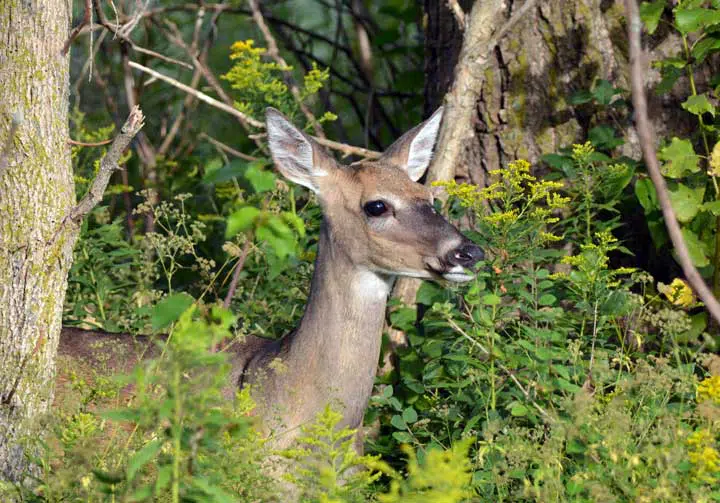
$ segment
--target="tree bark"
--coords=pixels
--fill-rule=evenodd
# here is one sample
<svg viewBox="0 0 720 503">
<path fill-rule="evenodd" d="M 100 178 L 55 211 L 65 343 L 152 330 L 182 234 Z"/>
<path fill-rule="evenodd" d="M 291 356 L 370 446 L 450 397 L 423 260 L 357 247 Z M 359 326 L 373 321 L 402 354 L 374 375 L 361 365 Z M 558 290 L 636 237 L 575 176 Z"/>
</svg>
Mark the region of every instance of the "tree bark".
<svg viewBox="0 0 720 503">
<path fill-rule="evenodd" d="M 59 232 L 75 201 L 68 132 L 69 57 L 60 53 L 69 33 L 72 3 L 65 0 L 5 0 L 0 3 L 0 148 L 0 479 L 19 481 L 27 468 L 23 445 L 37 434 L 38 420 L 52 404 L 56 353 L 61 325 L 62 309 L 76 232 Z"/>
</svg>

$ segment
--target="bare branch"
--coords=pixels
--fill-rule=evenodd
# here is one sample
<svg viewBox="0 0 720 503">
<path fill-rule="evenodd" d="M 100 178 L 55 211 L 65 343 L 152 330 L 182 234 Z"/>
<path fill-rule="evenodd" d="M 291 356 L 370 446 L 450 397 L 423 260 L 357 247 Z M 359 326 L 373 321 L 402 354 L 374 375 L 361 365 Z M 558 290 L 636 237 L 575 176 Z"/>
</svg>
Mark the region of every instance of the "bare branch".
<svg viewBox="0 0 720 503">
<path fill-rule="evenodd" d="M 239 151 L 229 146 L 210 136 L 203 132 L 200 134 L 200 138 L 203 138 L 207 140 L 214 146 L 223 152 L 228 153 L 236 157 L 249 161 L 255 161 L 259 159 Z"/>
<path fill-rule="evenodd" d="M 84 15 L 82 20 L 79 25 L 74 28 L 71 32 L 68 38 L 61 49 L 61 53 L 64 57 L 67 53 L 71 44 L 80 33 L 83 28 L 90 23 L 92 11 L 92 0 L 85 0 Z"/>
<path fill-rule="evenodd" d="M 236 264 L 228 291 L 223 303 L 223 307 L 229 308 L 233 297 L 237 288 L 240 273 L 242 270 L 247 257 L 252 246 L 252 240 L 249 236 L 243 248 Z"/>
<path fill-rule="evenodd" d="M 135 69 L 142 71 L 179 89 L 194 96 L 199 100 L 239 118 L 252 126 L 258 128 L 265 128 L 264 123 L 260 122 L 249 116 L 241 112 L 235 108 L 217 100 L 172 78 L 130 60 L 129 66 Z"/>
<path fill-rule="evenodd" d="M 105 140 L 97 142 L 85 142 L 69 139 L 67 141 L 68 144 L 73 145 L 87 147 L 95 147 L 107 145 L 112 143 L 112 139 Z"/>
<path fill-rule="evenodd" d="M 495 47 L 514 26 L 537 2 L 537 0 L 526 0 L 522 7 L 515 12 L 511 17 L 497 32 L 491 39 L 488 45 L 488 51 L 492 51 Z"/>
<path fill-rule="evenodd" d="M 645 92 L 645 79 L 643 74 L 642 61 L 641 32 L 642 26 L 637 5 L 635 0 L 625 0 L 626 16 L 628 20 L 628 28 L 632 98 L 634 109 L 636 128 L 648 171 L 655 188 L 664 218 L 666 226 L 686 278 L 715 320 L 720 324 L 720 305 L 693 264 L 670 200 L 665 180 L 661 173 L 654 146 L 655 142 L 653 129 L 648 118 L 647 103 Z"/>
<path fill-rule="evenodd" d="M 119 169 L 118 163 L 121 156 L 132 140 L 144 125 L 144 116 L 140 108 L 136 105 L 130 113 L 127 120 L 121 129 L 120 133 L 114 140 L 110 148 L 101 161 L 100 168 L 87 193 L 71 211 L 65 219 L 77 224 L 101 201 L 113 172 Z"/>
<path fill-rule="evenodd" d="M 261 129 L 265 129 L 265 124 L 247 115 L 232 107 L 163 74 L 132 61 L 129 61 L 129 66 L 136 69 L 144 72 L 156 78 L 172 85 L 194 96 L 201 101 L 243 120 L 254 127 Z M 330 140 L 326 138 L 314 137 L 315 141 L 324 146 L 340 152 L 345 156 L 354 155 L 369 159 L 376 159 L 380 157 L 382 153 L 366 149 L 352 146 Z"/>
<path fill-rule="evenodd" d="M 457 0 L 447 0 L 448 9 L 449 8 L 453 14 L 460 29 L 460 30 L 465 30 L 465 20 L 466 16 L 461 6 L 459 5 Z"/>
</svg>

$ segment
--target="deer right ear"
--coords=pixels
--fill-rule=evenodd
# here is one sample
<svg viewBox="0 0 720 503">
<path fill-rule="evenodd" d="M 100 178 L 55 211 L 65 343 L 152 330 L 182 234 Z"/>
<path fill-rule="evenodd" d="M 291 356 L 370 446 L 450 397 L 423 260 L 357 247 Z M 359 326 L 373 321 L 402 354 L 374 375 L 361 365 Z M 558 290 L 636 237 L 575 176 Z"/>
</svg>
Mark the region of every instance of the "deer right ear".
<svg viewBox="0 0 720 503">
<path fill-rule="evenodd" d="M 281 113 L 277 110 L 269 107 L 266 111 L 266 125 L 270 150 L 274 162 L 278 169 L 287 179 L 304 186 L 317 193 L 320 189 L 316 178 L 327 175 L 327 168 L 320 165 L 323 157 L 330 158 L 315 141 L 297 128 Z"/>
</svg>

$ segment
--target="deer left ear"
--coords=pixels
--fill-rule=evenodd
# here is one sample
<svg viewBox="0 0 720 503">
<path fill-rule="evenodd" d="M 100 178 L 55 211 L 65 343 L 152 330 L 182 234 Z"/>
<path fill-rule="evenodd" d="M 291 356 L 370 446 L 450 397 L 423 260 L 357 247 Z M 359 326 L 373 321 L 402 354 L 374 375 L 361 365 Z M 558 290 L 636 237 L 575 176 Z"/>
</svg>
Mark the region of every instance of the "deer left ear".
<svg viewBox="0 0 720 503">
<path fill-rule="evenodd" d="M 386 150 L 381 159 L 406 170 L 410 179 L 416 181 L 421 178 L 429 166 L 432 156 L 444 109 L 440 107 L 430 118 L 406 133 Z"/>
</svg>

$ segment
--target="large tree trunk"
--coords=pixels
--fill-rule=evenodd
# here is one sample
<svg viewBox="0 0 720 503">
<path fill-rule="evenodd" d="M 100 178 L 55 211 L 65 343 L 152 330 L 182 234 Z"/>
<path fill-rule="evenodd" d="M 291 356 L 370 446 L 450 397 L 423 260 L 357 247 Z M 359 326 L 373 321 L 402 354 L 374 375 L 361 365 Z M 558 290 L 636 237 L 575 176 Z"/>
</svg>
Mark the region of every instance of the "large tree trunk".
<svg viewBox="0 0 720 503">
<path fill-rule="evenodd" d="M 597 79 L 606 79 L 617 87 L 629 89 L 626 32 L 622 0 L 556 0 L 551 2 L 538 1 L 499 43 L 486 70 L 481 96 L 477 101 L 472 135 L 468 135 L 463 155 L 456 167 L 456 176 L 483 185 L 487 171 L 501 168 L 510 161 L 521 158 L 536 164 L 541 156 L 586 139 L 589 129 L 596 125 L 588 105 L 574 106 L 567 100 L 574 92 L 590 89 Z M 456 65 L 463 35 L 445 0 L 425 0 L 426 21 L 426 71 L 425 94 L 427 106 L 433 108 L 441 104 L 459 70 Z M 674 96 L 652 98 L 653 121 L 659 134 L 689 132 L 693 127 L 692 117 L 677 117 L 678 103 L 687 96 L 682 78 Z M 680 47 L 680 38 L 666 30 L 659 30 L 650 42 L 651 58 L 656 59 L 676 53 Z M 639 158 L 639 146 L 629 119 L 623 126 L 629 133 L 622 153 Z M 506 20 L 520 9 L 527 0 L 505 1 Z M 650 85 L 659 81 L 659 74 L 653 70 L 649 73 Z M 474 0 L 459 1 L 468 13 Z"/>
<path fill-rule="evenodd" d="M 36 437 L 37 420 L 47 411 L 52 401 L 56 356 L 67 277 L 76 233 L 58 232 L 75 199 L 68 136 L 68 95 L 69 61 L 60 51 L 68 36 L 72 3 L 66 0 L 2 1 L 0 5 L 0 141 L 0 479 L 18 480 L 26 468 L 23 445 L 25 441 Z"/>
</svg>

